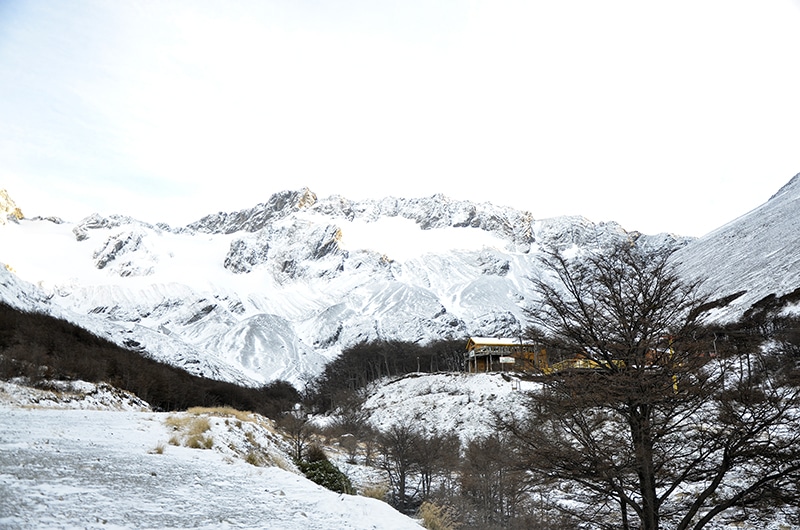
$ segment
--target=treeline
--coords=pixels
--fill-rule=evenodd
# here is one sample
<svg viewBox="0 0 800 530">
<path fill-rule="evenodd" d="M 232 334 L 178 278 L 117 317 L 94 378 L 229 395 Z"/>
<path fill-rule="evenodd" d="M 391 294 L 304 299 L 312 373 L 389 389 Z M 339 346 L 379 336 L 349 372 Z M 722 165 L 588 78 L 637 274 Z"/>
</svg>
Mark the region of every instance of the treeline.
<svg viewBox="0 0 800 530">
<path fill-rule="evenodd" d="M 443 528 L 494 530 L 506 529 L 549 530 L 572 527 L 563 518 L 546 514 L 530 494 L 524 471 L 518 467 L 511 445 L 501 433 L 470 440 L 464 446 L 455 434 L 426 433 L 415 425 L 398 424 L 373 435 L 377 453 L 373 464 L 384 471 L 388 479 L 387 501 L 401 512 L 412 514 L 417 513 L 425 505 L 439 508 L 438 520 Z"/>
<path fill-rule="evenodd" d="M 74 380 L 79 379 L 92 382 L 105 382 L 122 389 L 132 392 L 158 410 L 182 410 L 195 406 L 229 406 L 242 410 L 251 410 L 274 418 L 302 399 L 296 389 L 287 383 L 278 381 L 261 388 L 250 388 L 193 375 L 181 369 L 144 357 L 140 353 L 128 350 L 71 323 L 40 313 L 23 312 L 0 302 L 0 377 L 7 379 L 20 376 L 35 384 L 54 379 Z"/>
<path fill-rule="evenodd" d="M 770 294 L 752 305 L 737 321 L 721 325 L 711 324 L 700 327 L 697 334 L 699 340 L 705 341 L 709 352 L 722 356 L 741 355 L 756 351 L 765 346 L 767 350 L 775 352 L 782 358 L 782 362 L 790 364 L 800 361 L 800 314 L 790 308 L 800 305 L 800 288 L 781 296 Z"/>
<path fill-rule="evenodd" d="M 344 350 L 340 356 L 328 364 L 323 373 L 312 382 L 304 397 L 289 383 L 278 381 L 260 388 L 250 388 L 193 375 L 179 368 L 145 357 L 139 352 L 129 350 L 69 322 L 45 314 L 22 311 L 0 302 L 0 377 L 5 379 L 22 376 L 34 384 L 56 379 L 105 382 L 135 394 L 158 410 L 181 410 L 194 406 L 228 406 L 276 417 L 300 401 L 317 410 L 325 411 L 350 400 L 360 390 L 372 382 L 388 376 L 398 376 L 414 372 L 463 371 L 466 339 L 437 341 L 426 345 L 400 341 L 384 341 L 358 344 Z"/>
<path fill-rule="evenodd" d="M 525 470 L 520 467 L 509 437 L 500 432 L 462 442 L 455 433 L 435 433 L 418 423 L 403 422 L 378 431 L 370 422 L 368 413 L 356 405 L 340 410 L 334 421 L 322 427 L 316 425 L 305 416 L 286 415 L 278 424 L 291 440 L 296 461 L 313 460 L 317 440 L 325 439 L 325 445 L 336 445 L 345 450 L 349 464 L 362 464 L 382 471 L 386 479 L 385 487 L 375 487 L 362 493 L 383 499 L 403 513 L 421 515 L 427 528 L 474 530 L 551 530 L 577 527 L 565 518 L 545 508 L 540 500 L 532 495 Z"/>
<path fill-rule="evenodd" d="M 364 342 L 345 349 L 339 357 L 327 364 L 325 370 L 313 383 L 307 399 L 310 405 L 320 411 L 327 411 L 351 400 L 353 395 L 370 383 L 385 377 L 398 376 L 414 372 L 423 372 L 430 373 L 442 371 L 455 372 L 465 370 L 465 350 L 467 338 L 459 340 L 442 340 L 423 345 L 411 342 L 393 341 Z"/>
</svg>

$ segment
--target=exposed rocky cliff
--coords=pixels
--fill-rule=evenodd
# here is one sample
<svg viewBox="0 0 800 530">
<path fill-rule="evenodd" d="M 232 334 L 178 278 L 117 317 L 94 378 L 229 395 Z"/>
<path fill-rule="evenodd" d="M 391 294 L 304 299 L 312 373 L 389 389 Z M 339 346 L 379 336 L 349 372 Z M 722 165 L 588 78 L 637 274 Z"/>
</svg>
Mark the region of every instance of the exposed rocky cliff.
<svg viewBox="0 0 800 530">
<path fill-rule="evenodd" d="M 9 220 L 16 221 L 23 218 L 24 216 L 21 210 L 11 198 L 5 189 L 0 189 L 0 224 L 4 224 Z"/>
</svg>

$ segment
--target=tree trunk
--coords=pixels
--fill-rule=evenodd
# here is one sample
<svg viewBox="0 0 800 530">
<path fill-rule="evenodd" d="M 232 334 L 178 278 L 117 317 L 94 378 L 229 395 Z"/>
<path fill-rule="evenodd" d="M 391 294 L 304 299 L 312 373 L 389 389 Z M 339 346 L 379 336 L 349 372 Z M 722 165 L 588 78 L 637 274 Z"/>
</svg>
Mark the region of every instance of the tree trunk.
<svg viewBox="0 0 800 530">
<path fill-rule="evenodd" d="M 626 501 L 622 498 L 620 498 L 620 508 L 622 523 L 622 530 L 630 530 L 630 527 L 628 517 L 627 505 Z"/>
<path fill-rule="evenodd" d="M 398 492 L 400 507 L 400 511 L 404 512 L 406 508 L 406 473 L 404 468 L 399 471 L 398 484 Z"/>
<path fill-rule="evenodd" d="M 631 430 L 631 438 L 636 461 L 640 493 L 642 499 L 641 526 L 643 530 L 659 530 L 659 510 L 656 492 L 656 480 L 653 461 L 653 442 L 650 421 L 651 407 L 647 404 L 632 404 L 630 408 L 628 418 Z"/>
</svg>

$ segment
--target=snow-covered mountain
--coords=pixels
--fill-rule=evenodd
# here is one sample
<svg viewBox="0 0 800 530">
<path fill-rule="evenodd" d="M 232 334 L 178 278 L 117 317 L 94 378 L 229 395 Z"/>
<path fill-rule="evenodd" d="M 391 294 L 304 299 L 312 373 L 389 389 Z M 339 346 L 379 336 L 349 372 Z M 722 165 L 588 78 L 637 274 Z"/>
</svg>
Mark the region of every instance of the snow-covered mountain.
<svg viewBox="0 0 800 530">
<path fill-rule="evenodd" d="M 9 265 L 4 266 L 0 265 L 0 301 L 22 311 L 36 311 L 66 320 L 129 349 L 136 350 L 157 360 L 181 367 L 193 374 L 225 381 L 237 381 L 243 384 L 257 385 L 258 381 L 252 380 L 235 366 L 213 356 L 206 355 L 204 351 L 181 341 L 176 341 L 156 331 L 137 325 L 114 321 L 97 315 L 81 313 L 58 305 L 53 301 L 59 299 L 38 286 L 20 279 Z"/>
<path fill-rule="evenodd" d="M 0 298 L 16 298 L 12 284 L 25 292 L 30 308 L 56 312 L 122 344 L 203 375 L 255 385 L 279 378 L 299 384 L 315 375 L 345 347 L 367 340 L 387 339 L 425 342 L 432 339 L 483 336 L 518 335 L 525 326 L 524 310 L 531 305 L 529 278 L 537 275 L 537 257 L 544 248 L 587 250 L 629 240 L 653 249 L 687 247 L 682 256 L 691 256 L 692 239 L 668 234 L 648 235 L 627 231 L 614 222 L 595 223 L 581 217 L 537 219 L 530 213 L 484 203 L 452 200 L 441 195 L 417 199 L 389 198 L 354 202 L 338 195 L 321 199 L 308 189 L 278 193 L 250 209 L 210 215 L 183 227 L 154 224 L 123 216 L 94 214 L 76 223 L 54 218 L 28 219 L 9 214 L 6 226 L 0 226 L 0 260 L 15 272 L 0 271 Z"/>
<path fill-rule="evenodd" d="M 685 277 L 705 279 L 705 287 L 714 299 L 732 299 L 729 303 L 711 313 L 709 318 L 722 322 L 736 321 L 749 310 L 771 306 L 776 312 L 800 312 L 800 173 L 794 177 L 764 204 L 678 250 L 672 257 Z"/>
</svg>

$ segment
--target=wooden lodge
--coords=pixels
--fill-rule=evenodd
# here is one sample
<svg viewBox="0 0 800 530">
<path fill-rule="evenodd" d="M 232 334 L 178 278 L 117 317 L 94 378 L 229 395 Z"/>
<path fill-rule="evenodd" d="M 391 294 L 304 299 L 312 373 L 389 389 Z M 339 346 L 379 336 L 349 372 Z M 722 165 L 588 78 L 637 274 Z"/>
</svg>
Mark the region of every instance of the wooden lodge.
<svg viewBox="0 0 800 530">
<path fill-rule="evenodd" d="M 471 337 L 468 341 L 466 349 L 467 353 L 466 359 L 467 371 L 471 373 L 507 371 L 528 372 L 540 372 L 546 370 L 548 366 L 546 350 L 537 345 L 523 343 L 520 339 L 502 338 Z"/>
</svg>

